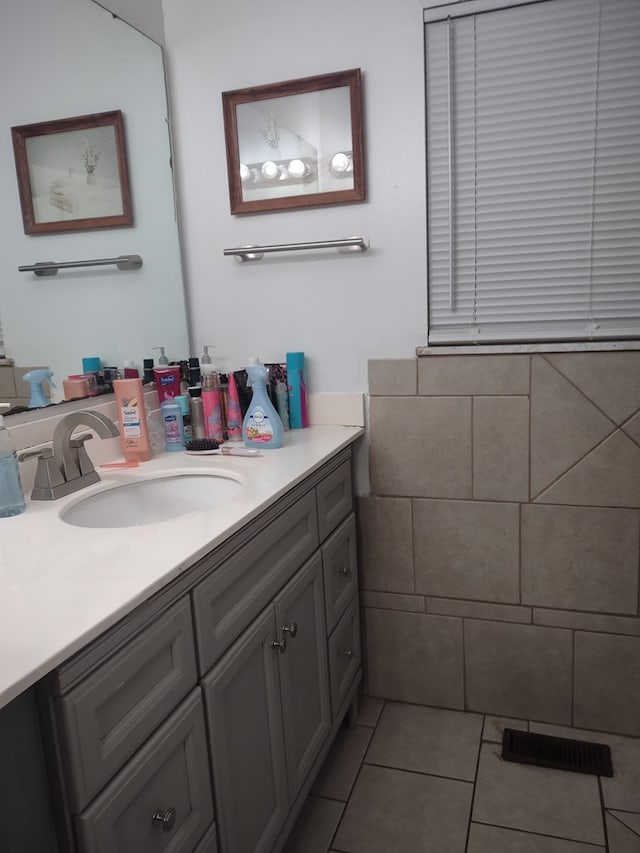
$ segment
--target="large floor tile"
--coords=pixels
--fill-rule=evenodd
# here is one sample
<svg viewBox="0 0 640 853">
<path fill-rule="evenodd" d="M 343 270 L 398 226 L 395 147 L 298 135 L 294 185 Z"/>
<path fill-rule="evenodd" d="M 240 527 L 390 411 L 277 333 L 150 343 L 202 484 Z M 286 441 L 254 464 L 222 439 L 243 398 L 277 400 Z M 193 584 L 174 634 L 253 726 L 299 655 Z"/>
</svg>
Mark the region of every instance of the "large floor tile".
<svg viewBox="0 0 640 853">
<path fill-rule="evenodd" d="M 546 836 L 480 824 L 472 823 L 470 831 L 467 853 L 604 853 L 606 847 L 553 838 Z"/>
<path fill-rule="evenodd" d="M 597 777 L 571 773 L 503 761 L 500 756 L 500 746 L 486 743 L 482 747 L 472 818 L 479 822 L 594 844 L 604 845 L 604 833 Z"/>
<path fill-rule="evenodd" d="M 604 743 L 610 745 L 614 777 L 601 777 L 602 790 L 605 806 L 610 809 L 618 809 L 634 812 L 640 812 L 640 739 L 598 732 L 531 722 L 530 731 L 562 737 L 574 738 L 599 743 Z"/>
<path fill-rule="evenodd" d="M 607 818 L 607 831 L 609 847 L 609 853 L 640 853 L 640 837 L 612 815 L 608 813 Z"/>
<path fill-rule="evenodd" d="M 343 727 L 339 733 L 322 767 L 312 790 L 313 794 L 345 802 L 349 796 L 362 762 L 373 732 L 369 727 L 357 725 L 353 727 Z"/>
<path fill-rule="evenodd" d="M 372 766 L 364 764 L 332 845 L 337 849 L 351 853 L 424 853 L 431 850 L 440 853 L 464 853 L 473 786 L 469 783 Z"/>
<path fill-rule="evenodd" d="M 344 808 L 344 804 L 328 799 L 310 796 L 307 800 L 282 853 L 324 853 L 328 850 Z"/>
<path fill-rule="evenodd" d="M 366 755 L 369 763 L 474 782 L 483 720 L 481 715 L 403 704 L 387 703 L 378 724 Z"/>
</svg>

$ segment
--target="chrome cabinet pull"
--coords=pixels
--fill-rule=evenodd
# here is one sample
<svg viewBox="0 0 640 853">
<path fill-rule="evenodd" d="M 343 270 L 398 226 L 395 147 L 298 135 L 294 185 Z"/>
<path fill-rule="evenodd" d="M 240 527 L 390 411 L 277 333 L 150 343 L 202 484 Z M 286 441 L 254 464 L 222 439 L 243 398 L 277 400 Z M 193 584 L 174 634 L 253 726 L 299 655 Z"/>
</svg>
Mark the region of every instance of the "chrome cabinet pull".
<svg viewBox="0 0 640 853">
<path fill-rule="evenodd" d="M 286 651 L 287 643 L 287 639 L 285 636 L 280 642 L 275 640 L 271 641 L 271 647 L 275 649 L 279 649 L 280 653 L 284 653 Z"/>
<path fill-rule="evenodd" d="M 159 810 L 156 810 L 153 815 L 152 820 L 155 823 L 160 823 L 162 826 L 162 831 L 166 833 L 170 832 L 174 825 L 176 820 L 176 810 L 173 808 L 169 808 L 164 813 Z"/>
<path fill-rule="evenodd" d="M 341 568 L 337 569 L 335 573 L 342 576 L 346 578 L 350 577 L 351 573 L 350 566 L 346 565 Z"/>
<path fill-rule="evenodd" d="M 347 657 L 351 657 L 353 654 L 353 650 L 351 649 L 344 649 L 342 652 L 343 656 Z"/>
<path fill-rule="evenodd" d="M 297 623 L 294 622 L 290 625 L 283 625 L 281 629 L 282 635 L 289 633 L 292 639 L 296 637 L 298 629 Z"/>
</svg>

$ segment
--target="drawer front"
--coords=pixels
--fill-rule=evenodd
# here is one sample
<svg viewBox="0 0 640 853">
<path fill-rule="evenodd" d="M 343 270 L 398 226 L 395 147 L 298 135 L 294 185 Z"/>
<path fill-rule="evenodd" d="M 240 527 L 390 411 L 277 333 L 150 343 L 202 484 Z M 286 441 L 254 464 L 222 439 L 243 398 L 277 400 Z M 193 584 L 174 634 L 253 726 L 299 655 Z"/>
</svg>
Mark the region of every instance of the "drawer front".
<svg viewBox="0 0 640 853">
<path fill-rule="evenodd" d="M 201 674 L 207 672 L 229 646 L 271 600 L 284 584 L 317 548 L 318 538 L 314 491 L 310 491 L 227 560 L 195 588 L 193 594 L 196 635 Z"/>
<path fill-rule="evenodd" d="M 79 853 L 192 853 L 213 821 L 213 809 L 203 711 L 199 688 L 196 688 L 182 704 L 82 814 L 76 817 Z"/>
<path fill-rule="evenodd" d="M 361 664 L 361 657 L 358 600 L 353 599 L 340 620 L 329 640 L 329 660 L 332 706 L 332 712 L 334 719 Z"/>
<path fill-rule="evenodd" d="M 318 524 L 320 541 L 324 540 L 352 510 L 352 494 L 351 463 L 347 461 L 323 480 L 316 488 L 318 507 Z"/>
<path fill-rule="evenodd" d="M 351 514 L 331 536 L 322 547 L 322 554 L 324 578 L 327 631 L 330 634 L 350 601 L 355 596 L 357 588 L 357 557 L 355 515 Z"/>
<path fill-rule="evenodd" d="M 193 635 L 189 599 L 185 597 L 144 630 L 69 693 L 59 699 L 57 703 L 67 748 L 69 798 L 74 812 L 80 811 L 114 774 L 134 753 L 196 683 L 197 678 Z"/>
</svg>

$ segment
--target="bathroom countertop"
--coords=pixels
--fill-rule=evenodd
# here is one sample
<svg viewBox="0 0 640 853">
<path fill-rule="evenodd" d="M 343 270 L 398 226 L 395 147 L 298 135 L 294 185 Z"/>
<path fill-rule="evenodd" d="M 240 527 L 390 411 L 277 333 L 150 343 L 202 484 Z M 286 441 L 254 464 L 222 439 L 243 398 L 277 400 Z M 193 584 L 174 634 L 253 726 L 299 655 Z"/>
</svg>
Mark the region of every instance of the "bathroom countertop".
<svg viewBox="0 0 640 853">
<path fill-rule="evenodd" d="M 0 708 L 99 635 L 205 555 L 364 432 L 361 427 L 315 426 L 285 433 L 285 445 L 280 450 L 264 451 L 260 457 L 188 456 L 182 453 L 162 454 L 136 469 L 100 470 L 102 482 L 56 501 L 28 502 L 26 513 L 0 522 Z M 97 529 L 76 527 L 62 521 L 58 515 L 66 507 L 110 484 L 129 482 L 166 473 L 208 473 L 219 470 L 244 484 L 238 496 L 210 511 L 194 513 L 168 521 L 129 528 Z"/>
</svg>

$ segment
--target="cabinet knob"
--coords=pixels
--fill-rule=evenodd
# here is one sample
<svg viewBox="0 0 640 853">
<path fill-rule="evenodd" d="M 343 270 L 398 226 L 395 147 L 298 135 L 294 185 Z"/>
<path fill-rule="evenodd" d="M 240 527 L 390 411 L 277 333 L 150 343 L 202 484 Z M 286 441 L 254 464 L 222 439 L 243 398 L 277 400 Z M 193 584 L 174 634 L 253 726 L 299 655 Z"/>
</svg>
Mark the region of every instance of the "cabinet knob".
<svg viewBox="0 0 640 853">
<path fill-rule="evenodd" d="M 295 638 L 298 631 L 298 627 L 296 622 L 294 622 L 290 625 L 282 625 L 281 631 L 283 635 L 289 632 L 291 638 Z"/>
<path fill-rule="evenodd" d="M 176 820 L 176 810 L 173 808 L 169 808 L 164 813 L 160 810 L 156 810 L 153 815 L 152 820 L 155 823 L 160 823 L 162 826 L 162 831 L 166 833 L 170 832 L 174 825 Z"/>
<path fill-rule="evenodd" d="M 353 654 L 353 650 L 348 648 L 342 651 L 343 656 L 347 657 L 351 657 Z"/>
<path fill-rule="evenodd" d="M 349 566 L 347 565 L 346 565 L 336 570 L 336 574 L 340 575 L 346 578 L 350 577 L 351 571 Z"/>
<path fill-rule="evenodd" d="M 275 649 L 279 649 L 280 653 L 284 653 L 286 651 L 287 643 L 287 639 L 285 636 L 280 642 L 275 640 L 271 641 L 271 647 Z"/>
</svg>

